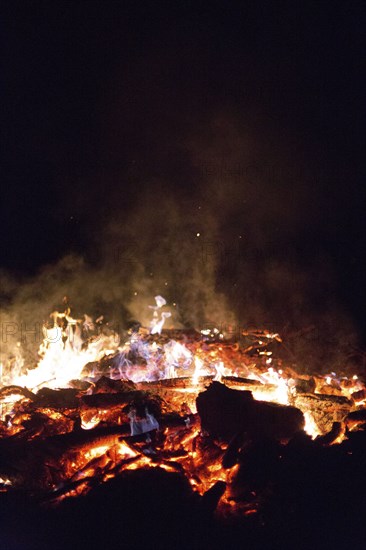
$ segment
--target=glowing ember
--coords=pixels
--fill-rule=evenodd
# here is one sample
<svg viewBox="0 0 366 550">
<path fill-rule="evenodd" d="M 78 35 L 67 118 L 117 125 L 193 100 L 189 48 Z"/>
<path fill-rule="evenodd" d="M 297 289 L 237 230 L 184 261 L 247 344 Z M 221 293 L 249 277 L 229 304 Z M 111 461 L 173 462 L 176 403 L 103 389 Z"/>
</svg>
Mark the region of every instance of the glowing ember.
<svg viewBox="0 0 366 550">
<path fill-rule="evenodd" d="M 217 483 L 226 483 L 226 488 L 217 507 L 224 515 L 232 508 L 244 515 L 256 515 L 259 505 L 254 497 L 244 505 L 235 504 L 230 488 L 239 474 L 238 465 L 230 454 L 244 452 L 250 441 L 239 441 L 234 453 L 234 443 L 210 436 L 201 430 L 196 412 L 196 398 L 212 380 L 234 389 L 250 391 L 255 400 L 297 407 L 304 413 L 306 433 L 313 438 L 327 435 L 326 444 L 340 444 L 346 436 L 344 418 L 352 411 L 362 410 L 366 396 L 364 383 L 356 376 L 339 378 L 334 372 L 322 377 L 301 377 L 277 359 L 270 344 L 283 342 L 278 334 L 261 331 L 246 332 L 245 336 L 253 341 L 245 349 L 236 342 L 225 340 L 218 329 L 203 330 L 201 335 L 189 337 L 176 333 L 171 338 L 161 329 L 169 313 L 161 310 L 166 304 L 164 298 L 156 296 L 150 330 L 144 329 L 130 333 L 122 345 L 117 335 L 110 332 L 95 334 L 95 323 L 87 315 L 83 321 L 72 318 L 69 311 L 51 314 L 52 327 L 44 327 L 44 339 L 39 350 L 40 359 L 37 368 L 26 370 L 19 348 L 15 369 L 14 358 L 2 366 L 2 381 L 7 383 L 0 390 L 1 412 L 1 438 L 6 442 L 9 435 L 20 434 L 25 443 L 30 444 L 40 436 L 51 446 L 45 450 L 45 462 L 41 469 L 34 467 L 40 487 L 52 488 L 58 500 L 87 493 L 92 486 L 91 478 L 102 482 L 117 476 L 124 470 L 159 467 L 171 472 L 183 472 L 196 492 L 202 495 Z M 21 483 L 34 483 L 15 476 L 5 468 L 0 474 L 0 484 L 4 492 Z M 363 421 L 356 418 L 350 425 L 355 429 Z M 61 437 L 57 444 L 51 437 Z"/>
</svg>

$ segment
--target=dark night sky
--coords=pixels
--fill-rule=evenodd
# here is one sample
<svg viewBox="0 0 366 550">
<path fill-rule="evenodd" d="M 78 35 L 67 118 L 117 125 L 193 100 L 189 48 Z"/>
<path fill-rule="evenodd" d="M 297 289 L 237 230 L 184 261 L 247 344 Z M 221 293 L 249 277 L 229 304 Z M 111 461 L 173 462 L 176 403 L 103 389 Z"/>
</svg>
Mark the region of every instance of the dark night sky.
<svg viewBox="0 0 366 550">
<path fill-rule="evenodd" d="M 280 260 L 284 255 L 300 268 L 323 261 L 331 267 L 335 299 L 365 331 L 365 294 L 364 273 L 365 227 L 364 154 L 365 140 L 364 73 L 365 46 L 364 42 L 365 6 L 364 2 L 210 2 L 22 1 L 2 2 L 2 138 L 1 266 L 10 273 L 30 275 L 43 265 L 54 262 L 70 250 L 82 254 L 92 263 L 98 261 L 100 237 L 110 221 L 124 218 L 159 180 L 161 192 L 174 196 L 178 200 L 205 203 L 206 195 L 211 213 L 218 212 L 223 239 L 242 233 L 252 236 L 259 250 L 262 244 L 270 260 Z M 230 167 L 234 157 L 242 171 L 231 203 L 222 210 L 219 199 L 211 198 L 218 184 L 209 171 L 220 162 Z M 252 210 L 242 213 L 236 202 L 247 195 L 248 165 L 261 174 L 260 191 L 269 220 L 266 226 L 255 194 Z M 237 265 L 220 270 L 227 287 L 235 280 Z M 294 195 L 300 223 L 290 217 L 288 195 Z M 277 227 L 273 220 L 272 197 L 279 191 L 274 203 L 278 219 L 286 220 Z M 255 233 L 259 227 L 265 236 L 260 240 Z M 229 198 L 232 185 L 225 175 Z"/>
</svg>

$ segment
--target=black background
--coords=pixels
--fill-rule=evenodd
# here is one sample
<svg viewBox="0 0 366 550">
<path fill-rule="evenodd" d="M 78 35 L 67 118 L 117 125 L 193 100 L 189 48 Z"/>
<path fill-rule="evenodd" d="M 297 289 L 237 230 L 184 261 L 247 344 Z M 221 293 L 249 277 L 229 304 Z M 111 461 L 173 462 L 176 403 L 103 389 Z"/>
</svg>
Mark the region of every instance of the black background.
<svg viewBox="0 0 366 550">
<path fill-rule="evenodd" d="M 227 120 L 235 127 L 236 136 L 246 135 L 253 145 L 255 170 L 273 161 L 267 159 L 282 155 L 279 171 L 285 175 L 279 184 L 278 215 L 285 214 L 288 204 L 280 198 L 290 193 L 304 198 L 298 201 L 301 224 L 290 225 L 289 232 L 281 229 L 276 244 L 267 250 L 271 258 L 290 257 L 301 268 L 316 259 L 331 265 L 336 300 L 365 334 L 365 292 L 363 260 L 365 245 L 364 147 L 365 143 L 364 70 L 364 40 L 365 6 L 363 2 L 165 2 L 64 2 L 2 2 L 2 180 L 1 231 L 2 267 L 15 276 L 33 274 L 44 264 L 51 263 L 72 250 L 94 261 L 97 237 L 110 220 L 123 218 L 144 196 L 152 181 L 163 180 L 163 190 L 178 199 L 197 194 L 197 179 L 203 190 L 215 188 L 204 160 L 199 160 L 199 169 L 192 162 L 202 148 L 224 160 L 230 138 L 212 139 L 213 128 L 220 133 Z M 234 217 L 220 219 L 222 235 L 246 233 L 255 234 L 255 211 L 249 227 L 238 210 Z M 231 271 L 223 269 L 223 278 L 230 283 Z M 269 178 L 260 191 L 276 184 Z M 220 210 L 220 203 L 213 200 L 210 207 Z M 248 157 L 243 166 L 248 169 Z M 272 234 L 275 227 L 266 228 Z"/>
</svg>

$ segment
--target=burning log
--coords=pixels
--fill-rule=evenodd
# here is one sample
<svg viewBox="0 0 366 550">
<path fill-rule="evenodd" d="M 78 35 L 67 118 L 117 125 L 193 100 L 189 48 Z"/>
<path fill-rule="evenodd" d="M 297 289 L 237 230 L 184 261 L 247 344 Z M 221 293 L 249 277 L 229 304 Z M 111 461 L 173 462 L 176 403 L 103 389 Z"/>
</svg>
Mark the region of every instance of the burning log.
<svg viewBox="0 0 366 550">
<path fill-rule="evenodd" d="M 57 390 L 51 389 L 46 387 L 39 390 L 33 400 L 35 406 L 41 408 L 64 409 L 75 409 L 79 407 L 78 390 L 69 388 L 65 388 Z"/>
<path fill-rule="evenodd" d="M 57 489 L 53 490 L 51 494 L 47 493 L 42 499 L 42 501 L 50 503 L 60 501 L 62 497 L 67 496 L 71 494 L 78 494 L 78 490 L 81 485 L 84 491 L 86 486 L 89 489 L 94 487 L 98 484 L 98 480 L 94 477 L 83 477 L 85 478 L 73 480 L 67 483 L 62 483 Z"/>
<path fill-rule="evenodd" d="M 116 407 L 122 407 L 127 405 L 140 396 L 141 392 L 137 391 L 116 393 L 98 393 L 91 395 L 85 395 L 80 398 L 80 403 L 83 408 L 110 409 Z"/>
<path fill-rule="evenodd" d="M 89 430 L 79 430 L 48 437 L 44 439 L 38 438 L 29 441 L 17 436 L 10 437 L 0 440 L 0 475 L 10 478 L 13 484 L 40 490 L 47 488 L 51 485 L 64 480 L 65 473 L 62 467 L 62 463 L 65 457 L 78 453 L 82 453 L 96 447 L 104 446 L 109 447 L 119 444 L 121 437 L 126 441 L 129 437 L 129 425 L 121 425 L 123 426 L 99 427 Z"/>
<path fill-rule="evenodd" d="M 334 422 L 342 422 L 351 410 L 352 402 L 347 398 L 342 396 L 311 394 L 300 394 L 294 397 L 294 405 L 304 412 L 310 411 L 313 418 L 320 431 L 325 434 L 331 431 Z"/>
<path fill-rule="evenodd" d="M 12 395 L 22 395 L 27 398 L 31 400 L 35 398 L 35 394 L 29 390 L 25 387 L 23 387 L 15 385 L 9 385 L 11 386 L 6 386 L 2 388 L 0 388 L 0 400 L 4 399 L 6 397 Z"/>
<path fill-rule="evenodd" d="M 315 391 L 316 387 L 316 382 L 314 378 L 315 377 L 303 378 L 295 377 L 297 378 L 291 378 L 289 382 L 289 386 L 295 389 L 297 394 L 298 393 L 312 393 Z"/>
<path fill-rule="evenodd" d="M 116 393 L 120 393 L 122 392 L 127 393 L 135 390 L 136 388 L 135 384 L 130 381 L 114 380 L 105 376 L 101 376 L 97 381 L 94 386 L 93 390 L 93 394 L 100 393 L 109 393 L 107 394 Z"/>
<path fill-rule="evenodd" d="M 257 392 L 266 391 L 273 391 L 277 388 L 275 385 L 268 383 L 264 384 L 264 383 L 257 380 L 250 379 L 246 378 L 231 376 L 223 376 L 222 380 L 228 388 L 236 388 L 241 389 L 246 388 L 244 389 L 251 392 L 259 391 Z"/>
<path fill-rule="evenodd" d="M 354 428 L 362 425 L 366 425 L 366 409 L 362 409 L 362 410 L 353 411 L 349 413 L 345 419 L 345 421 L 347 428 L 352 430 Z"/>
<path fill-rule="evenodd" d="M 156 418 L 160 419 L 162 411 L 162 401 L 159 397 L 148 392 L 144 392 L 138 390 L 116 393 L 97 393 L 93 395 L 85 395 L 80 398 L 81 408 L 81 417 L 88 423 L 103 422 L 109 424 L 118 424 L 131 422 L 130 413 L 132 409 L 137 409 L 142 412 L 141 417 L 146 418 L 145 413 L 146 410 Z"/>
<path fill-rule="evenodd" d="M 161 379 L 157 381 L 147 382 L 140 382 L 136 384 L 139 389 L 143 389 L 157 391 L 161 389 L 192 389 L 192 377 L 178 377 L 174 378 Z M 213 376 L 206 375 L 208 376 L 200 376 L 198 379 L 199 384 L 203 384 L 208 383 L 212 381 Z"/>
<path fill-rule="evenodd" d="M 363 390 L 356 391 L 352 393 L 352 398 L 355 402 L 360 401 L 366 400 L 366 389 L 361 389 Z"/>
<path fill-rule="evenodd" d="M 316 437 L 315 441 L 324 445 L 330 445 L 335 442 L 337 438 L 341 436 L 344 431 L 344 424 L 340 422 L 334 422 L 331 430 L 327 434 Z"/>
<path fill-rule="evenodd" d="M 85 364 L 81 373 L 82 377 L 94 376 L 96 372 L 103 373 L 108 373 L 110 366 L 113 361 L 113 357 L 106 356 L 101 359 L 97 361 L 90 362 Z"/>
<path fill-rule="evenodd" d="M 289 438 L 304 428 L 304 417 L 299 409 L 265 402 L 255 401 L 250 392 L 233 390 L 217 382 L 213 382 L 207 390 L 199 394 L 196 401 L 198 413 L 201 419 L 202 428 L 208 431 L 212 436 L 229 439 L 239 433 L 247 433 L 251 437 L 255 438 L 267 436 L 278 439 Z"/>
</svg>

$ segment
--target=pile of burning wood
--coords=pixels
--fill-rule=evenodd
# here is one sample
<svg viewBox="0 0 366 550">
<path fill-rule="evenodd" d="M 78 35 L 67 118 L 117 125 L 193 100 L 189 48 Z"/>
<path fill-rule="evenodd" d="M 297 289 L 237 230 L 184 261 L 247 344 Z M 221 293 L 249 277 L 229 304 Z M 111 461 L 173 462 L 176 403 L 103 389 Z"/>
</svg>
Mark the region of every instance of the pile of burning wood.
<svg viewBox="0 0 366 550">
<path fill-rule="evenodd" d="M 48 380 L 29 389 L 24 373 L 0 389 L 2 416 L 0 427 L 0 486 L 2 495 L 27 494 L 41 507 L 60 507 L 67 501 L 89 498 L 104 485 L 124 479 L 133 472 L 151 472 L 160 469 L 186 481 L 199 509 L 222 518 L 240 518 L 265 524 L 278 521 L 279 499 L 287 515 L 303 505 L 294 502 L 289 486 L 293 485 L 300 496 L 304 492 L 300 480 L 315 471 L 329 483 L 327 469 L 339 468 L 337 484 L 354 483 L 354 473 L 365 467 L 366 433 L 365 385 L 358 377 L 346 378 L 301 375 L 274 358 L 270 345 L 280 341 L 279 335 L 262 332 L 249 335 L 245 345 L 226 340 L 220 335 L 185 334 L 178 331 L 166 331 L 155 335 L 141 329 L 130 334 L 127 342 L 113 350 L 101 348 L 91 361 L 82 364 L 86 347 L 75 346 L 79 375 L 60 388 L 54 360 Z M 62 354 L 69 342 L 63 339 L 57 368 L 65 369 Z M 49 349 L 54 353 L 51 346 L 46 347 L 42 359 L 42 374 Z M 35 373 L 30 372 L 29 380 L 33 380 Z"/>
</svg>

